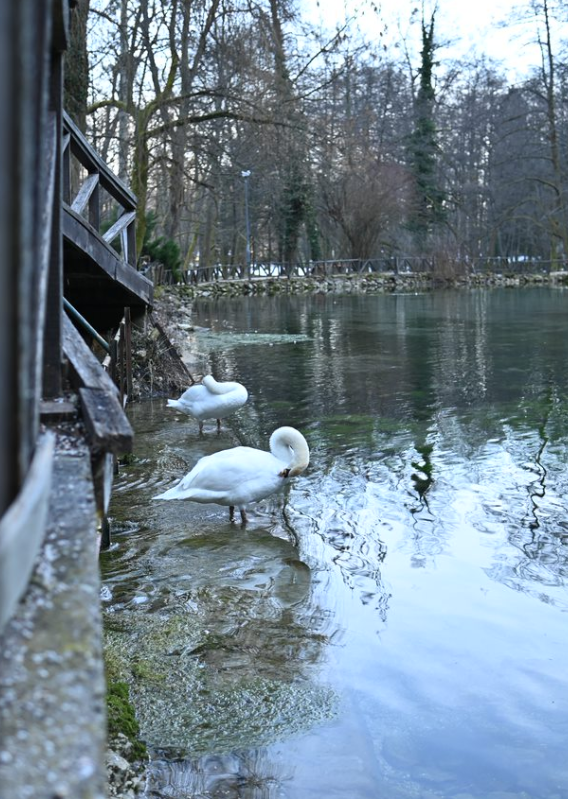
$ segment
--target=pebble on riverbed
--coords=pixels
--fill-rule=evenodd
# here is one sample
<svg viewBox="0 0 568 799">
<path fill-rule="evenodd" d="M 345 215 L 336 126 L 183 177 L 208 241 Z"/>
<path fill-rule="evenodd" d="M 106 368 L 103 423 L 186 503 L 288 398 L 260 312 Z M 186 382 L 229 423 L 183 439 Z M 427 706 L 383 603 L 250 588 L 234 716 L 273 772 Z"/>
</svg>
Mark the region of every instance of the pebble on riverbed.
<svg viewBox="0 0 568 799">
<path fill-rule="evenodd" d="M 107 790 L 109 799 L 135 799 L 143 789 L 145 781 L 145 764 L 141 762 L 132 762 L 127 758 L 131 755 L 132 743 L 125 735 L 119 733 L 110 740 L 106 758 L 107 782 Z"/>
</svg>

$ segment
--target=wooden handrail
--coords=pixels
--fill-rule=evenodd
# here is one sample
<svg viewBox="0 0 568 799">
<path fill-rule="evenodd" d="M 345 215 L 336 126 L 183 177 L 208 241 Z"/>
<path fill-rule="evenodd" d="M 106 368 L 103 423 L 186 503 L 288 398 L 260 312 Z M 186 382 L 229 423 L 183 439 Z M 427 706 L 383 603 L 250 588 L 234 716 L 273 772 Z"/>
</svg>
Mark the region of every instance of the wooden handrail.
<svg viewBox="0 0 568 799">
<path fill-rule="evenodd" d="M 73 154 L 89 173 L 99 173 L 102 187 L 125 208 L 136 209 L 137 199 L 133 192 L 119 179 L 88 142 L 82 133 L 65 111 L 63 115 L 64 145 L 65 151 L 65 135 L 69 136 L 68 140 Z"/>
<path fill-rule="evenodd" d="M 137 198 L 112 171 L 88 142 L 68 114 L 64 113 L 63 120 L 62 154 L 63 168 L 63 202 L 74 212 L 86 218 L 93 229 L 109 244 L 119 239 L 122 259 L 131 266 L 136 268 L 136 240 L 135 229 Z M 104 190 L 117 206 L 117 218 L 106 232 L 101 230 L 101 195 L 100 189 Z M 72 158 L 76 161 L 87 173 L 72 197 Z"/>
</svg>

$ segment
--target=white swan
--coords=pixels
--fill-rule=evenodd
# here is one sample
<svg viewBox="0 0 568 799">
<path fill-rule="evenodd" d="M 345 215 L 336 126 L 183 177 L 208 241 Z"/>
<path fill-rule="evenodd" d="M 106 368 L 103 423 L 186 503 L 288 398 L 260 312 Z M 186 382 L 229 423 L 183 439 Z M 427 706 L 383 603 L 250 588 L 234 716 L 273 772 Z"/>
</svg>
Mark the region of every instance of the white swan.
<svg viewBox="0 0 568 799">
<path fill-rule="evenodd" d="M 243 524 L 247 522 L 246 509 L 248 504 L 263 499 L 285 486 L 288 479 L 303 472 L 309 464 L 309 447 L 303 435 L 293 427 L 284 426 L 274 431 L 270 439 L 270 452 L 244 446 L 240 446 L 202 457 L 188 474 L 174 487 L 153 498 L 165 500 L 177 499 L 205 503 L 213 503 L 229 506 L 230 520 L 234 521 L 234 509 L 238 506 Z"/>
<path fill-rule="evenodd" d="M 237 382 L 217 382 L 212 375 L 207 375 L 203 379 L 201 384 L 191 386 L 181 396 L 178 400 L 168 398 L 167 407 L 174 408 L 198 420 L 200 434 L 203 430 L 203 421 L 207 419 L 216 419 L 218 432 L 221 426 L 220 419 L 229 415 L 245 404 L 248 398 L 248 393 L 245 387 Z"/>
</svg>

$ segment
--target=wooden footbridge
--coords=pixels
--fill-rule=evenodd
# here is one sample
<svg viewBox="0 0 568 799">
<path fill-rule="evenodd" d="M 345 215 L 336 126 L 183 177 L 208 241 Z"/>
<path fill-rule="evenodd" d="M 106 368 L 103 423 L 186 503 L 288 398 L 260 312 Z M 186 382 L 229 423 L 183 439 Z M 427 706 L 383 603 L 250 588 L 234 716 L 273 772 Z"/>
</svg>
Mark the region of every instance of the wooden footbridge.
<svg viewBox="0 0 568 799">
<path fill-rule="evenodd" d="M 31 456 L 29 467 L 33 469 L 36 456 L 48 461 L 53 447 L 50 426 L 63 420 L 80 419 L 85 427 L 91 452 L 93 479 L 97 508 L 104 531 L 114 458 L 132 448 L 132 430 L 123 410 L 132 385 L 130 347 L 131 323 L 143 318 L 152 303 L 153 283 L 136 269 L 135 234 L 136 198 L 116 177 L 65 113 L 51 118 L 49 127 L 53 148 L 43 154 L 50 160 L 48 195 L 55 206 L 41 209 L 51 222 L 50 256 L 36 268 L 39 283 L 52 281 L 58 288 L 44 296 L 45 306 L 31 309 L 22 326 L 35 326 L 40 352 L 17 351 L 21 368 L 29 368 L 32 355 L 37 359 L 43 346 L 43 362 L 33 364 L 35 370 L 44 372 L 42 390 L 28 410 L 32 417 L 21 432 Z M 17 498 L 19 510 L 17 520 L 9 518 L 10 534 L 5 531 L 5 519 L 0 524 L 0 625 L 5 621 L 24 590 L 42 538 L 43 513 L 37 514 L 37 502 L 46 503 L 50 470 L 45 463 L 41 471 L 43 485 L 25 479 Z M 31 286 L 20 286 L 25 298 Z M 55 127 L 62 134 L 53 136 Z"/>
<path fill-rule="evenodd" d="M 2 797 L 33 796 L 102 799 L 106 793 L 104 762 L 106 742 L 98 571 L 99 548 L 109 499 L 115 458 L 132 448 L 133 433 L 123 408 L 131 386 L 129 325 L 141 322 L 152 305 L 153 283 L 138 271 L 135 244 L 136 199 L 89 145 L 62 107 L 64 56 L 69 40 L 69 21 L 76 0 L 20 0 L 4 7 L 0 37 L 5 69 L 0 70 L 0 260 L 0 548 L 0 779 Z"/>
</svg>

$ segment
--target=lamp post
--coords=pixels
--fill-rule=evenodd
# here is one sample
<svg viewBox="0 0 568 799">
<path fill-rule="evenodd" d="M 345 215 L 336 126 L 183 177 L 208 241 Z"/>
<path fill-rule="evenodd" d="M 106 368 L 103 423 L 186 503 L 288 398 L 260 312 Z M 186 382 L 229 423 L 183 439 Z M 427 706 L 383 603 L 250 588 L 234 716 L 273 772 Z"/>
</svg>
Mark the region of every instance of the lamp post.
<svg viewBox="0 0 568 799">
<path fill-rule="evenodd" d="M 251 174 L 250 170 L 240 172 L 244 180 L 245 206 L 246 241 L 246 270 L 245 275 L 248 280 L 250 276 L 251 254 L 250 237 L 249 203 L 248 198 L 248 180 Z"/>
</svg>

